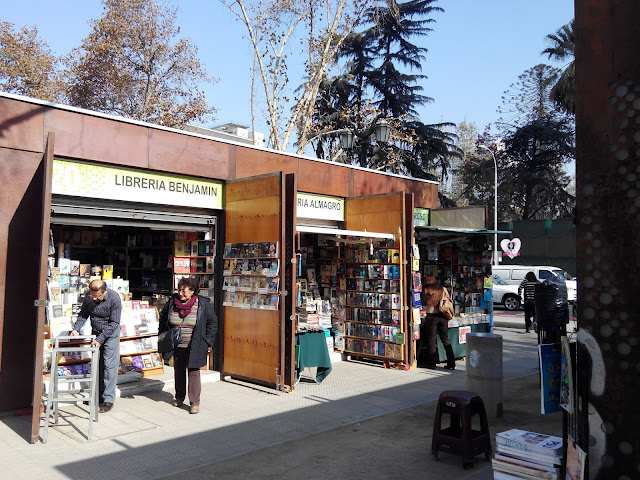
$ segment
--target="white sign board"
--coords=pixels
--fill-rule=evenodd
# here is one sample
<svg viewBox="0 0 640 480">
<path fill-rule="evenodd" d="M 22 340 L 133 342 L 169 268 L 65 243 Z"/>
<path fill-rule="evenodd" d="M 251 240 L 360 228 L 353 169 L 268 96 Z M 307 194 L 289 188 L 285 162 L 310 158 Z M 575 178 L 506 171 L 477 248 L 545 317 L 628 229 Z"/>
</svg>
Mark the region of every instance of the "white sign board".
<svg viewBox="0 0 640 480">
<path fill-rule="evenodd" d="M 194 207 L 210 209 L 221 209 L 223 183 L 215 181 L 154 173 L 137 170 L 88 163 L 54 159 L 52 177 L 52 193 L 56 194 L 112 200 Z"/>
<path fill-rule="evenodd" d="M 425 226 L 429 226 L 429 209 L 419 208 L 414 208 L 414 227 Z"/>
<path fill-rule="evenodd" d="M 314 194 L 297 193 L 297 218 L 303 218 L 320 219 L 338 221 L 344 221 L 344 199 Z"/>
</svg>

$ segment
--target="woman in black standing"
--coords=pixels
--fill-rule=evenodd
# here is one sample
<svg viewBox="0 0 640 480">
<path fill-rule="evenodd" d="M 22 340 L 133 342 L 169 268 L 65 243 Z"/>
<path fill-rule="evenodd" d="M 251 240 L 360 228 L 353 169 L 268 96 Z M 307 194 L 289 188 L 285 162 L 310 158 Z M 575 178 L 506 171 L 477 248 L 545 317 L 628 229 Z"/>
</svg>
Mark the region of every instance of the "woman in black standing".
<svg viewBox="0 0 640 480">
<path fill-rule="evenodd" d="M 199 413 L 201 387 L 200 374 L 200 368 L 207 363 L 208 352 L 213 345 L 218 326 L 218 319 L 213 309 L 209 298 L 198 295 L 199 283 L 195 277 L 185 277 L 179 280 L 177 291 L 166 304 L 160 315 L 159 334 L 174 327 L 181 327 L 181 341 L 173 351 L 175 388 L 176 392 L 173 406 L 181 407 L 187 395 L 187 377 L 188 379 L 188 393 L 191 414 Z"/>
<path fill-rule="evenodd" d="M 439 361 L 439 356 L 437 350 L 437 339 L 436 335 L 439 335 L 447 356 L 447 363 L 444 368 L 453 370 L 455 367 L 455 358 L 451 344 L 448 337 L 448 321 L 440 311 L 439 307 L 444 296 L 450 297 L 447 290 L 441 286 L 435 277 L 431 276 L 427 276 L 423 285 L 422 303 L 426 312 L 426 316 L 424 321 L 422 330 L 426 335 L 425 339 L 428 343 L 428 351 L 427 368 L 434 368 Z"/>
</svg>

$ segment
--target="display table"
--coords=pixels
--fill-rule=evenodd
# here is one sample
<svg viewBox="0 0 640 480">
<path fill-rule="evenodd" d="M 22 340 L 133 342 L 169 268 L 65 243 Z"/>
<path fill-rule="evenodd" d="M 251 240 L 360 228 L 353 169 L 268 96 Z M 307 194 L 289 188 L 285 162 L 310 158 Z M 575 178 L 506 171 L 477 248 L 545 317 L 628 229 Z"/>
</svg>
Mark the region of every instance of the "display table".
<svg viewBox="0 0 640 480">
<path fill-rule="evenodd" d="M 466 342 L 461 344 L 459 340 L 460 332 L 460 328 L 470 327 L 470 331 L 466 333 L 478 332 L 482 332 L 486 333 L 489 332 L 489 323 L 483 323 L 479 324 L 463 325 L 457 327 L 450 327 L 448 330 L 448 337 L 453 348 L 454 356 L 457 358 L 461 358 L 466 356 Z M 437 346 L 439 358 L 439 362 L 446 362 L 447 358 L 442 344 L 439 337 L 437 339 Z"/>
<path fill-rule="evenodd" d="M 319 384 L 328 376 L 332 369 L 325 334 L 324 332 L 301 332 L 296 334 L 296 346 L 299 347 L 296 368 L 298 375 L 307 367 L 317 367 L 316 380 Z"/>
</svg>

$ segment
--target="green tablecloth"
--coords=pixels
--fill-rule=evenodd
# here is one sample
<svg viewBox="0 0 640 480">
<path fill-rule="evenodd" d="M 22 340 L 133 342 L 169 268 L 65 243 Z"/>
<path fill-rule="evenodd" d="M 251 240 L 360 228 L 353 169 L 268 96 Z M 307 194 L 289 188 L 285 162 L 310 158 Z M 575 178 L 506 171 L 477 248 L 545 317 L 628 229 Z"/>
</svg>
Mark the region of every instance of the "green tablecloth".
<svg viewBox="0 0 640 480">
<path fill-rule="evenodd" d="M 319 384 L 328 376 L 332 369 L 331 363 L 328 351 L 326 338 L 324 332 L 301 332 L 296 334 L 296 345 L 300 346 L 298 356 L 297 369 L 300 373 L 305 367 L 317 367 L 316 380 Z"/>
<path fill-rule="evenodd" d="M 448 337 L 452 345 L 454 354 L 456 358 L 461 358 L 466 356 L 466 343 L 459 344 L 459 327 L 450 327 L 448 330 Z M 471 327 L 471 331 L 468 333 L 479 332 L 489 332 L 489 324 L 487 323 L 480 324 L 464 325 L 461 327 Z M 437 341 L 438 354 L 440 362 L 446 362 L 446 354 L 439 337 L 438 336 Z"/>
</svg>

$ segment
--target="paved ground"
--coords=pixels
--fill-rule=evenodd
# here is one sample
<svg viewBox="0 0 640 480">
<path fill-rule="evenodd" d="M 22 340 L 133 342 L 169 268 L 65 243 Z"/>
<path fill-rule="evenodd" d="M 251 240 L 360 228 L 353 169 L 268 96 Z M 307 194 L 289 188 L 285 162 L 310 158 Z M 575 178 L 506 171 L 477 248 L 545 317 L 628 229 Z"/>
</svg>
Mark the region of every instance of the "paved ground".
<svg viewBox="0 0 640 480">
<path fill-rule="evenodd" d="M 84 439 L 88 424 L 86 407 L 71 405 L 65 407 L 58 426 L 50 428 L 47 443 L 28 444 L 29 417 L 4 416 L 0 420 L 0 462 L 3 466 L 3 479 L 106 479 L 242 479 L 252 477 L 262 479 L 419 478 L 492 479 L 490 464 L 479 455 L 474 469 L 463 471 L 460 457 L 443 453 L 437 463 L 429 453 L 435 400 L 442 390 L 465 389 L 465 361 L 459 360 L 456 371 L 417 369 L 401 371 L 352 362 L 336 362 L 332 372 L 321 385 L 303 378 L 294 393 L 286 394 L 238 381 L 218 381 L 215 374 L 208 377 L 203 389 L 200 415 L 189 415 L 188 410 L 171 407 L 172 391 L 171 381 L 149 383 L 142 390 L 140 385 L 124 388 L 112 412 L 100 416 L 91 441 Z M 517 427 L 557 435 L 563 430 L 561 414 L 541 416 L 537 370 L 537 341 L 535 335 L 496 326 L 495 333 L 504 336 L 504 417 L 499 419 L 489 418 L 491 433 Z"/>
</svg>

